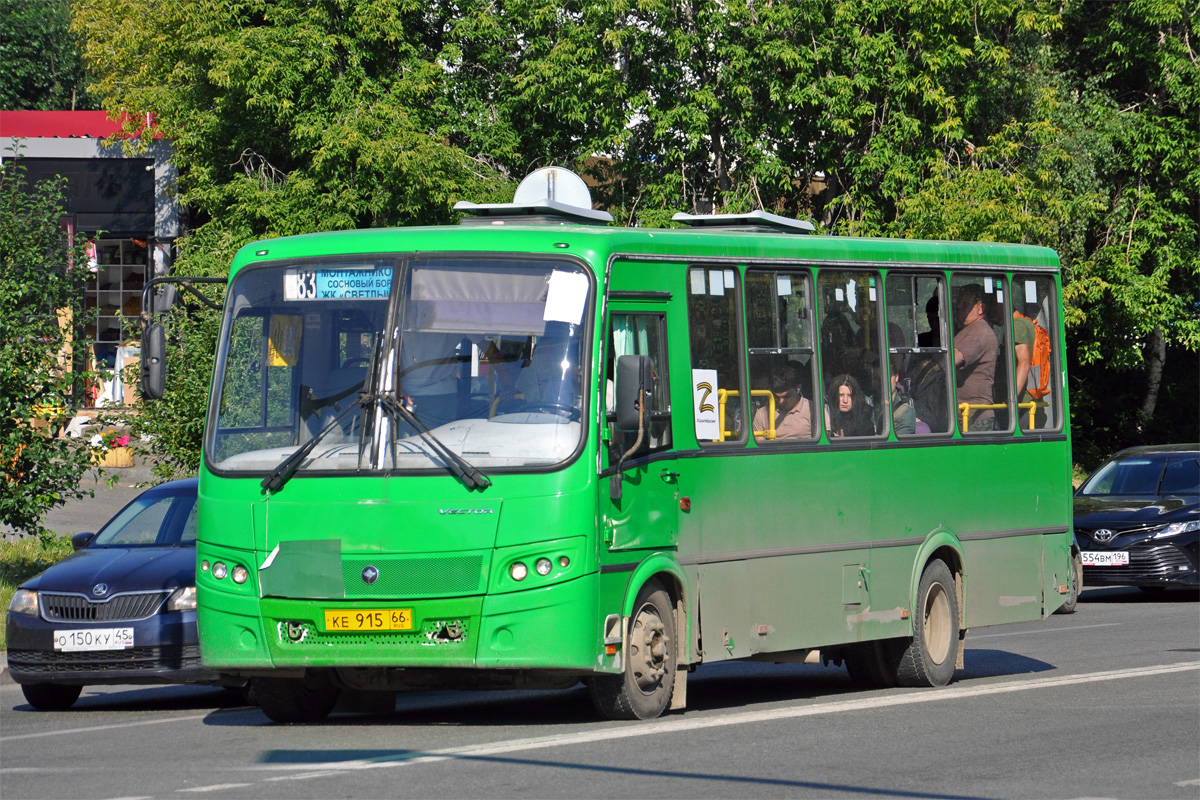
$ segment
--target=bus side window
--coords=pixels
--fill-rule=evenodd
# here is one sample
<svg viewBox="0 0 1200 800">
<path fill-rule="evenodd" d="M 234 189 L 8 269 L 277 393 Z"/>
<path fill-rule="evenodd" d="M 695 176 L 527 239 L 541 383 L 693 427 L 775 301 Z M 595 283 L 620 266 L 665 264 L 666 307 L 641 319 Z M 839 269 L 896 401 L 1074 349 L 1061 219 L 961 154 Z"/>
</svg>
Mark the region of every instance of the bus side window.
<svg viewBox="0 0 1200 800">
<path fill-rule="evenodd" d="M 1003 277 L 994 275 L 959 274 L 952 277 L 951 292 L 956 395 L 955 406 L 957 423 L 963 433 L 982 433 L 1011 430 L 1008 384 L 1007 332 Z"/>
<path fill-rule="evenodd" d="M 1052 278 L 1016 275 L 1013 280 L 1011 298 L 1012 309 L 1011 322 L 1018 415 L 1022 431 L 1041 430 L 1055 430 L 1062 426 L 1057 398 L 1061 395 L 1058 389 L 1059 363 L 1061 351 L 1056 342 L 1057 324 L 1052 312 L 1056 305 L 1054 283 Z"/>
<path fill-rule="evenodd" d="M 707 265 L 702 267 L 690 267 L 688 271 L 688 311 L 694 418 L 697 441 L 702 442 L 741 442 L 744 438 L 749 408 L 742 383 L 743 367 L 740 354 L 738 307 L 739 281 L 738 270 L 731 266 Z"/>
<path fill-rule="evenodd" d="M 913 275 L 890 272 L 887 276 L 888 360 L 890 375 L 892 424 L 897 436 L 946 432 L 950 430 L 949 371 L 944 318 L 940 311 L 945 293 L 943 278 L 935 275 Z"/>
<path fill-rule="evenodd" d="M 822 270 L 819 276 L 821 367 L 826 406 L 824 415 L 827 432 L 831 438 L 873 436 L 888 429 L 883 413 L 888 401 L 883 389 L 885 365 L 881 355 L 881 331 L 882 321 L 879 273 L 871 271 Z"/>
<path fill-rule="evenodd" d="M 813 394 L 816 361 L 813 341 L 810 278 L 807 272 L 764 270 L 748 270 L 746 276 L 746 306 L 752 429 L 753 436 L 759 444 L 816 438 L 820 429 L 814 424 L 819 407 Z"/>
<path fill-rule="evenodd" d="M 624 355 L 646 355 L 650 357 L 653 375 L 650 410 L 650 425 L 637 454 L 646 454 L 668 450 L 672 447 L 669 387 L 666 365 L 665 318 L 662 314 L 643 313 L 631 314 L 614 312 L 611 316 L 610 331 L 606 361 L 605 400 L 606 418 L 611 425 L 615 420 L 615 365 L 618 358 Z M 610 463 L 614 464 L 636 440 L 636 432 L 620 431 L 613 426 L 610 444 Z"/>
</svg>

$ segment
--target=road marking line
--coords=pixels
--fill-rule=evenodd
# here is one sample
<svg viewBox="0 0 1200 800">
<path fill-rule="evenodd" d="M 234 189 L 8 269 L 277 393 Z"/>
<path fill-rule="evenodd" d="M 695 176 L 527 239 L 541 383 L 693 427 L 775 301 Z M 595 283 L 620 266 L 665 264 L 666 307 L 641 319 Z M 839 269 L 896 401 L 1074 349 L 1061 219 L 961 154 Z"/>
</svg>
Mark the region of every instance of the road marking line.
<svg viewBox="0 0 1200 800">
<path fill-rule="evenodd" d="M 1183 781 L 1175 782 L 1174 786 L 1175 785 L 1180 787 L 1195 786 L 1200 786 L 1200 778 L 1197 779 L 1192 779 Z"/>
<path fill-rule="evenodd" d="M 184 716 L 107 725 L 23 734 L 8 736 L 0 736 L 0 742 L 79 733 L 90 733 L 98 731 L 128 728 L 149 725 L 186 721 L 203 720 L 214 714 L 243 713 L 247 711 L 258 711 L 254 708 L 225 712 L 215 711 L 204 714 Z"/>
<path fill-rule="evenodd" d="M 1057 628 L 1048 628 L 1044 627 L 1040 629 L 1027 631 L 977 635 L 968 634 L 967 642 L 969 647 L 970 643 L 978 639 L 998 638 L 1035 633 L 1060 633 L 1093 628 L 1099 628 L 1123 625 L 1127 623 L 1106 623 L 1102 624 L 1097 624 Z"/>
<path fill-rule="evenodd" d="M 226 784 L 221 784 L 199 787 L 180 789 L 174 790 L 177 792 L 205 792 L 247 787 L 254 784 L 249 783 L 230 783 Z"/>
<path fill-rule="evenodd" d="M 530 750 L 691 731 L 757 722 L 772 721 L 835 713 L 894 707 L 919 703 L 970 698 L 1061 686 L 1152 676 L 1200 669 L 1200 661 L 1166 665 L 992 684 L 983 686 L 927 689 L 899 694 L 761 711 L 741 712 L 704 718 L 671 719 L 622 725 L 561 735 L 505 741 L 426 752 L 404 753 L 350 761 L 258 766 L 249 769 L 275 771 L 301 768 L 314 777 L 339 771 L 385 768 L 501 754 Z"/>
</svg>

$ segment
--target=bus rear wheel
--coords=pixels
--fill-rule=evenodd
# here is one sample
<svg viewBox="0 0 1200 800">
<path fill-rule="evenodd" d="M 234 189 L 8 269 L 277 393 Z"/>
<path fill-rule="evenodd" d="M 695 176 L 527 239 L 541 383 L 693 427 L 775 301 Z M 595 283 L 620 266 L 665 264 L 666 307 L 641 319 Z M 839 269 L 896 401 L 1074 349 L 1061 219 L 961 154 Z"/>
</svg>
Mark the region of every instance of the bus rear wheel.
<svg viewBox="0 0 1200 800">
<path fill-rule="evenodd" d="M 254 678 L 251 683 L 251 693 L 255 702 L 268 717 L 277 722 L 315 722 L 326 718 L 332 711 L 340 696 L 340 689 L 332 681 L 328 673 L 324 671 L 309 669 L 302 678 Z"/>
<path fill-rule="evenodd" d="M 896 659 L 891 640 L 877 640 L 849 645 L 844 652 L 845 665 L 852 681 L 859 687 L 868 689 L 877 688 L 891 688 L 897 685 Z"/>
<path fill-rule="evenodd" d="M 926 566 L 917 589 L 918 607 L 914 610 L 913 637 L 903 645 L 897 662 L 896 673 L 899 684 L 903 686 L 942 686 L 949 683 L 954 673 L 958 645 L 959 613 L 954 577 L 946 563 L 936 558 Z"/>
<path fill-rule="evenodd" d="M 676 633 L 671 598 L 661 584 L 653 580 L 647 582 L 638 593 L 626 640 L 625 669 L 622 675 L 595 675 L 589 681 L 593 704 L 599 713 L 608 719 L 652 719 L 660 716 L 669 704 L 673 693 L 676 664 Z"/>
</svg>

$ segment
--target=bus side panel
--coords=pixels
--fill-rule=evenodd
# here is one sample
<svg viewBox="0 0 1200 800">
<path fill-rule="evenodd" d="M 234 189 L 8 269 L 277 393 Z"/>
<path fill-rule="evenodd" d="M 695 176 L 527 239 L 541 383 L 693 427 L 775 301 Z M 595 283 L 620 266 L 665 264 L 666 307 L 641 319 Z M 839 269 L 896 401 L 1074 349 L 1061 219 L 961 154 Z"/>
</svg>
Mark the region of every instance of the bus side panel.
<svg viewBox="0 0 1200 800">
<path fill-rule="evenodd" d="M 966 564 L 964 587 L 966 614 L 966 628 L 1037 619 L 1042 617 L 1042 537 L 1028 535 L 980 541 L 963 541 Z"/>
</svg>

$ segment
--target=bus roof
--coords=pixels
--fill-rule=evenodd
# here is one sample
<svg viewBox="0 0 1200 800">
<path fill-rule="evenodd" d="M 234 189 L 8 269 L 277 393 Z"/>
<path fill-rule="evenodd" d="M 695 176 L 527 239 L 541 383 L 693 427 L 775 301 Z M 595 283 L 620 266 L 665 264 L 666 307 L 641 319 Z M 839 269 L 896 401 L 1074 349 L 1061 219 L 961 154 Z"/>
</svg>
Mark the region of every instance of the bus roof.
<svg viewBox="0 0 1200 800">
<path fill-rule="evenodd" d="M 502 252 L 572 254 L 600 267 L 615 255 L 645 256 L 703 260 L 855 263 L 883 267 L 906 264 L 1033 268 L 1057 270 L 1060 260 L 1052 249 L 1020 244 L 787 234 L 729 230 L 667 229 L 551 224 L 504 225 L 453 226 L 366 229 L 299 235 L 259 241 L 244 246 L 234 258 L 233 272 L 255 261 L 398 252 Z"/>
</svg>

